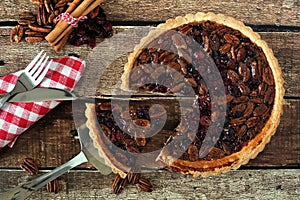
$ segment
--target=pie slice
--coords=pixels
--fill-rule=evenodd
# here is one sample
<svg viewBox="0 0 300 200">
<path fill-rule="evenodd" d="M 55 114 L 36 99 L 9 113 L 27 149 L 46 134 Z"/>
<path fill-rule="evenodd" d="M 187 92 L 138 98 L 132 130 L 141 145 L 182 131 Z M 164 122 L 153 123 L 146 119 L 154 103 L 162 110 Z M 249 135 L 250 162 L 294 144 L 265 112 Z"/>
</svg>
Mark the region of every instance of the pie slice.
<svg viewBox="0 0 300 200">
<path fill-rule="evenodd" d="M 136 90 L 178 96 L 193 99 L 192 103 L 181 110 L 181 120 L 174 129 L 160 132 L 154 142 L 144 134 L 136 133 L 125 124 L 131 120 L 145 129 L 160 121 L 151 118 L 151 109 L 149 105 L 128 108 L 124 115 L 126 119 L 122 125 L 116 123 L 123 112 L 116 115 L 111 115 L 122 108 L 111 106 L 109 102 L 106 110 L 104 105 L 99 103 L 88 105 L 86 115 L 88 119 L 87 125 L 91 130 L 90 134 L 94 139 L 94 144 L 105 158 L 108 164 L 124 177 L 132 169 L 131 156 L 125 153 L 133 153 L 150 152 L 154 148 L 149 148 L 153 143 L 157 144 L 155 157 L 152 161 L 161 164 L 175 172 L 197 176 L 203 176 L 214 175 L 238 168 L 257 156 L 263 149 L 275 132 L 280 120 L 282 109 L 284 91 L 281 71 L 271 49 L 267 45 L 251 28 L 232 18 L 220 14 L 206 13 L 197 13 L 171 19 L 160 25 L 146 36 L 129 56 L 122 79 L 122 88 L 128 90 Z M 112 150 L 112 146 L 118 147 L 120 152 Z M 104 134 L 99 130 L 103 130 Z"/>
</svg>

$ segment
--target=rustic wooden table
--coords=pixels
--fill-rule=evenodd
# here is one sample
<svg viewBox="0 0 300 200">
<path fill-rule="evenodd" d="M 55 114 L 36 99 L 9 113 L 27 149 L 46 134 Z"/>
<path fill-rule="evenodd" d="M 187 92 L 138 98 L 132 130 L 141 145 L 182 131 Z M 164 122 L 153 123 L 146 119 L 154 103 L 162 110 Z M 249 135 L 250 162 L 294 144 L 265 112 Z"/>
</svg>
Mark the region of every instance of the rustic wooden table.
<svg viewBox="0 0 300 200">
<path fill-rule="evenodd" d="M 244 1 L 229 0 L 225 2 L 220 0 L 211 1 L 207 0 L 200 1 L 194 0 L 185 1 L 177 0 L 170 1 L 164 0 L 107 0 L 102 6 L 108 17 L 113 23 L 119 35 L 126 30 L 144 26 L 155 25 L 169 18 L 199 11 L 221 13 L 234 17 L 244 22 L 260 33 L 262 37 L 274 51 L 283 72 L 286 90 L 283 116 L 277 132 L 265 149 L 258 157 L 239 169 L 219 176 L 206 178 L 186 176 L 163 171 L 143 175 L 152 181 L 154 188 L 153 193 L 146 193 L 140 192 L 133 187 L 126 188 L 119 196 L 112 194 L 111 187 L 115 175 L 104 176 L 88 165 L 82 165 L 59 178 L 61 190 L 58 194 L 47 193 L 45 188 L 32 195 L 31 199 L 109 199 L 113 198 L 130 199 L 140 198 L 145 199 L 283 199 L 299 199 L 300 191 L 300 89 L 299 81 L 300 65 L 300 2 L 296 0 L 264 1 L 260 0 Z M 0 151 L 0 194 L 9 189 L 32 178 L 19 168 L 20 158 L 31 157 L 38 160 L 41 171 L 46 172 L 66 162 L 80 151 L 79 141 L 69 132 L 75 128 L 71 102 L 63 102 L 46 116 L 21 135 L 13 148 L 5 148 Z M 5 0 L 0 2 L 0 76 L 22 69 L 40 49 L 44 49 L 53 57 L 59 57 L 73 53 L 84 59 L 92 50 L 88 47 L 73 47 L 68 45 L 59 53 L 55 53 L 46 42 L 31 44 L 24 42 L 17 44 L 9 42 L 9 34 L 11 29 L 16 23 L 20 11 L 31 11 L 36 12 L 36 7 L 27 0 L 9 1 Z M 119 79 L 123 69 L 124 58 L 114 64 L 114 69 L 109 71 L 100 85 L 100 92 L 109 91 L 107 85 L 113 85 Z M 126 49 L 126 44 L 119 47 Z"/>
</svg>

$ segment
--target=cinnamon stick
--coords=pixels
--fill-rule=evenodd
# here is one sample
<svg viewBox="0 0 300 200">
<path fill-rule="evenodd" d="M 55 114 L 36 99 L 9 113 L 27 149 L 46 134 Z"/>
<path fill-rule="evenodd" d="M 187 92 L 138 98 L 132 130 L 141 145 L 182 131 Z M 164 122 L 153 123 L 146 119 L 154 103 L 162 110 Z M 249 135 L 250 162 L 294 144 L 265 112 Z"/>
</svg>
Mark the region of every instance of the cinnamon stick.
<svg viewBox="0 0 300 200">
<path fill-rule="evenodd" d="M 105 1 L 103 0 L 97 0 L 89 6 L 82 14 L 81 16 L 86 16 L 87 15 L 92 11 L 98 6 Z"/>
<path fill-rule="evenodd" d="M 58 36 L 53 42 L 49 42 L 50 46 L 54 46 L 66 35 L 67 35 L 68 32 L 72 32 L 74 27 L 72 26 L 68 26 L 61 35 Z"/>
<path fill-rule="evenodd" d="M 65 30 L 61 32 L 61 34 L 56 37 L 53 41 L 49 41 L 47 38 L 48 36 L 45 38 L 47 39 L 51 46 L 55 46 L 68 32 L 73 30 L 74 27 L 72 26 L 68 26 Z M 83 11 L 81 16 L 85 16 L 89 14 L 92 10 L 103 2 L 105 1 L 103 0 L 95 0 L 87 9 Z"/>
<path fill-rule="evenodd" d="M 69 6 L 66 11 L 68 13 L 72 13 L 78 6 L 79 5 L 81 4 L 83 0 L 74 0 Z"/>
<path fill-rule="evenodd" d="M 53 43 L 55 39 L 56 41 L 57 36 L 61 36 L 61 35 L 69 25 L 67 22 L 61 20 L 55 27 L 45 38 L 48 42 Z M 82 14 L 90 5 L 96 1 L 100 1 L 102 2 L 104 0 L 84 0 L 71 14 L 71 16 L 77 18 L 80 16 L 82 16 Z M 62 34 L 62 36 L 61 39 L 63 36 Z"/>
<path fill-rule="evenodd" d="M 71 13 L 70 14 L 81 4 L 83 0 L 74 0 L 69 6 L 65 12 L 67 13 Z M 63 21 L 59 21 L 57 25 L 58 26 L 60 26 L 62 22 Z"/>
<path fill-rule="evenodd" d="M 72 30 L 70 30 L 70 31 L 66 33 L 64 37 L 60 40 L 58 44 L 54 46 L 54 50 L 57 52 L 61 51 L 61 50 L 67 42 L 70 34 L 71 34 Z"/>
</svg>

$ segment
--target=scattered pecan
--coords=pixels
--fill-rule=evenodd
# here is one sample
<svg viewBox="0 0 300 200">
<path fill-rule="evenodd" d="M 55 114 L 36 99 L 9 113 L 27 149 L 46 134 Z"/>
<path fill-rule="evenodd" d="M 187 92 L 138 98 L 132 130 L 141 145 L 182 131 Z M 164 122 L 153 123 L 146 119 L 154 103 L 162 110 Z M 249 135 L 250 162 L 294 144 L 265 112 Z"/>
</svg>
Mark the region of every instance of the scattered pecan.
<svg viewBox="0 0 300 200">
<path fill-rule="evenodd" d="M 57 16 L 53 11 L 49 16 L 48 19 L 48 23 L 50 24 L 55 23 L 54 20 Z"/>
<path fill-rule="evenodd" d="M 116 195 L 117 193 L 117 195 L 121 193 L 124 188 L 125 188 L 127 184 L 127 180 L 126 178 L 124 179 L 119 176 L 121 175 L 117 175 L 117 176 L 114 181 L 112 186 L 112 190 Z"/>
<path fill-rule="evenodd" d="M 30 174 L 30 175 L 34 175 L 38 174 L 39 171 L 38 166 L 34 159 L 32 158 L 25 158 L 22 160 L 22 164 L 20 166 L 22 170 L 23 168 L 23 172 L 24 171 Z"/>
<path fill-rule="evenodd" d="M 48 24 L 48 15 L 45 5 L 42 5 L 42 9 L 41 12 L 42 10 L 41 16 L 41 20 L 43 24 L 43 25 L 47 26 Z"/>
<path fill-rule="evenodd" d="M 44 36 L 40 37 L 30 36 L 26 37 L 25 36 L 25 41 L 31 43 L 41 42 L 45 39 Z"/>
<path fill-rule="evenodd" d="M 37 24 L 41 26 L 42 24 L 42 12 L 43 6 L 41 5 L 39 5 L 37 13 Z"/>
<path fill-rule="evenodd" d="M 56 179 L 52 181 L 48 183 L 47 182 L 46 188 L 49 193 L 55 193 L 55 194 L 59 192 L 60 190 L 60 188 L 59 183 L 57 179 Z"/>
<path fill-rule="evenodd" d="M 35 20 L 36 19 L 33 13 L 32 12 L 28 12 L 26 11 L 19 14 L 19 19 L 26 19 Z"/>
<path fill-rule="evenodd" d="M 29 12 L 22 12 L 24 13 L 20 13 L 19 16 L 18 24 L 23 25 L 27 25 L 35 22 L 36 20 L 36 18 L 33 13 Z"/>
<path fill-rule="evenodd" d="M 37 25 L 33 24 L 29 24 L 28 26 L 31 30 L 39 32 L 47 33 L 51 32 L 51 28 L 49 27 L 44 27 Z"/>
<path fill-rule="evenodd" d="M 24 28 L 20 25 L 18 25 L 12 29 L 11 32 L 10 37 L 10 41 L 13 42 L 19 43 L 23 37 L 24 33 Z"/>
<path fill-rule="evenodd" d="M 53 7 L 51 0 L 44 0 L 44 4 L 47 12 L 50 13 L 54 10 Z"/>
<path fill-rule="evenodd" d="M 136 172 L 138 172 L 138 168 L 134 167 L 127 175 L 128 183 L 131 184 L 137 184 L 139 180 L 141 175 L 139 175 L 141 174 Z"/>
<path fill-rule="evenodd" d="M 55 4 L 56 9 L 57 8 L 66 6 L 67 4 L 73 1 L 74 0 L 61 0 Z"/>
<path fill-rule="evenodd" d="M 151 192 L 153 191 L 153 187 L 151 183 L 147 179 L 143 178 L 140 178 L 137 184 L 136 185 L 137 188 L 145 192 Z"/>
<path fill-rule="evenodd" d="M 31 29 L 27 29 L 26 31 L 25 29 L 25 35 L 29 36 L 40 37 L 44 37 L 44 35 L 40 32 L 32 31 Z"/>
<path fill-rule="evenodd" d="M 18 22 L 19 25 L 21 25 L 25 26 L 35 22 L 35 21 L 23 19 L 19 19 Z"/>
<path fill-rule="evenodd" d="M 43 4 L 41 4 L 40 6 L 39 4 L 37 16 L 37 21 L 38 25 L 43 26 L 43 25 L 46 26 L 48 25 L 48 18 L 50 14 L 51 13 L 48 13 L 45 5 Z"/>
</svg>

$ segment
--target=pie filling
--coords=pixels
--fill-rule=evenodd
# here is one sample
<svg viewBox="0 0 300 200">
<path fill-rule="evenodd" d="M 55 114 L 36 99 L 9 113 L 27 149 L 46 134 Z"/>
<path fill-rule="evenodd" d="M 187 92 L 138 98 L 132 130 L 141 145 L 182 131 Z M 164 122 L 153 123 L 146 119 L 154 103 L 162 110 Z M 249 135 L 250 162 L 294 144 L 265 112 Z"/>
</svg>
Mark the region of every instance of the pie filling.
<svg viewBox="0 0 300 200">
<path fill-rule="evenodd" d="M 189 97 L 192 92 L 185 87 L 186 82 L 192 89 L 195 101 L 188 114 L 181 119 L 187 123 L 195 118 L 200 118 L 194 137 L 184 137 L 188 142 L 177 141 L 173 144 L 173 148 L 183 148 L 184 152 L 177 158 L 189 161 L 208 160 L 216 160 L 240 151 L 251 140 L 260 132 L 270 117 L 273 106 L 275 94 L 275 86 L 273 74 L 263 50 L 240 32 L 224 25 L 209 21 L 188 24 L 166 31 L 149 43 L 136 57 L 134 65 L 129 74 L 129 88 L 161 93 L 176 94 Z M 161 131 L 157 136 L 147 137 L 141 133 L 132 134 L 132 129 L 128 126 L 131 119 L 139 127 L 151 127 L 151 124 L 159 124 L 161 120 L 156 120 L 150 116 L 150 105 L 131 106 L 125 111 L 113 116 L 112 112 L 118 113 L 118 107 L 111 108 L 111 103 L 97 103 L 96 110 L 98 121 L 103 129 L 108 139 L 114 144 L 125 151 L 132 152 L 146 152 L 162 148 L 171 140 L 187 133 L 178 122 L 177 127 L 172 130 Z M 213 61 L 220 75 L 224 86 L 225 102 L 219 112 L 212 112 L 212 107 L 216 105 L 212 101 L 211 92 L 208 88 L 208 84 L 202 74 L 210 74 L 213 70 L 209 62 Z M 207 135 L 208 129 L 212 122 L 219 118 L 220 114 L 225 114 L 224 124 L 221 128 L 221 132 L 219 138 L 210 138 L 214 145 L 208 149 L 209 153 L 204 155 L 200 150 Z M 198 109 L 200 114 L 196 115 L 193 109 Z M 157 109 L 158 117 L 164 115 Z M 200 46 L 191 47 L 195 43 Z M 180 81 L 180 77 L 184 77 L 184 81 Z M 121 125 L 115 121 L 122 121 Z M 210 81 L 214 82 L 213 77 Z"/>
</svg>

